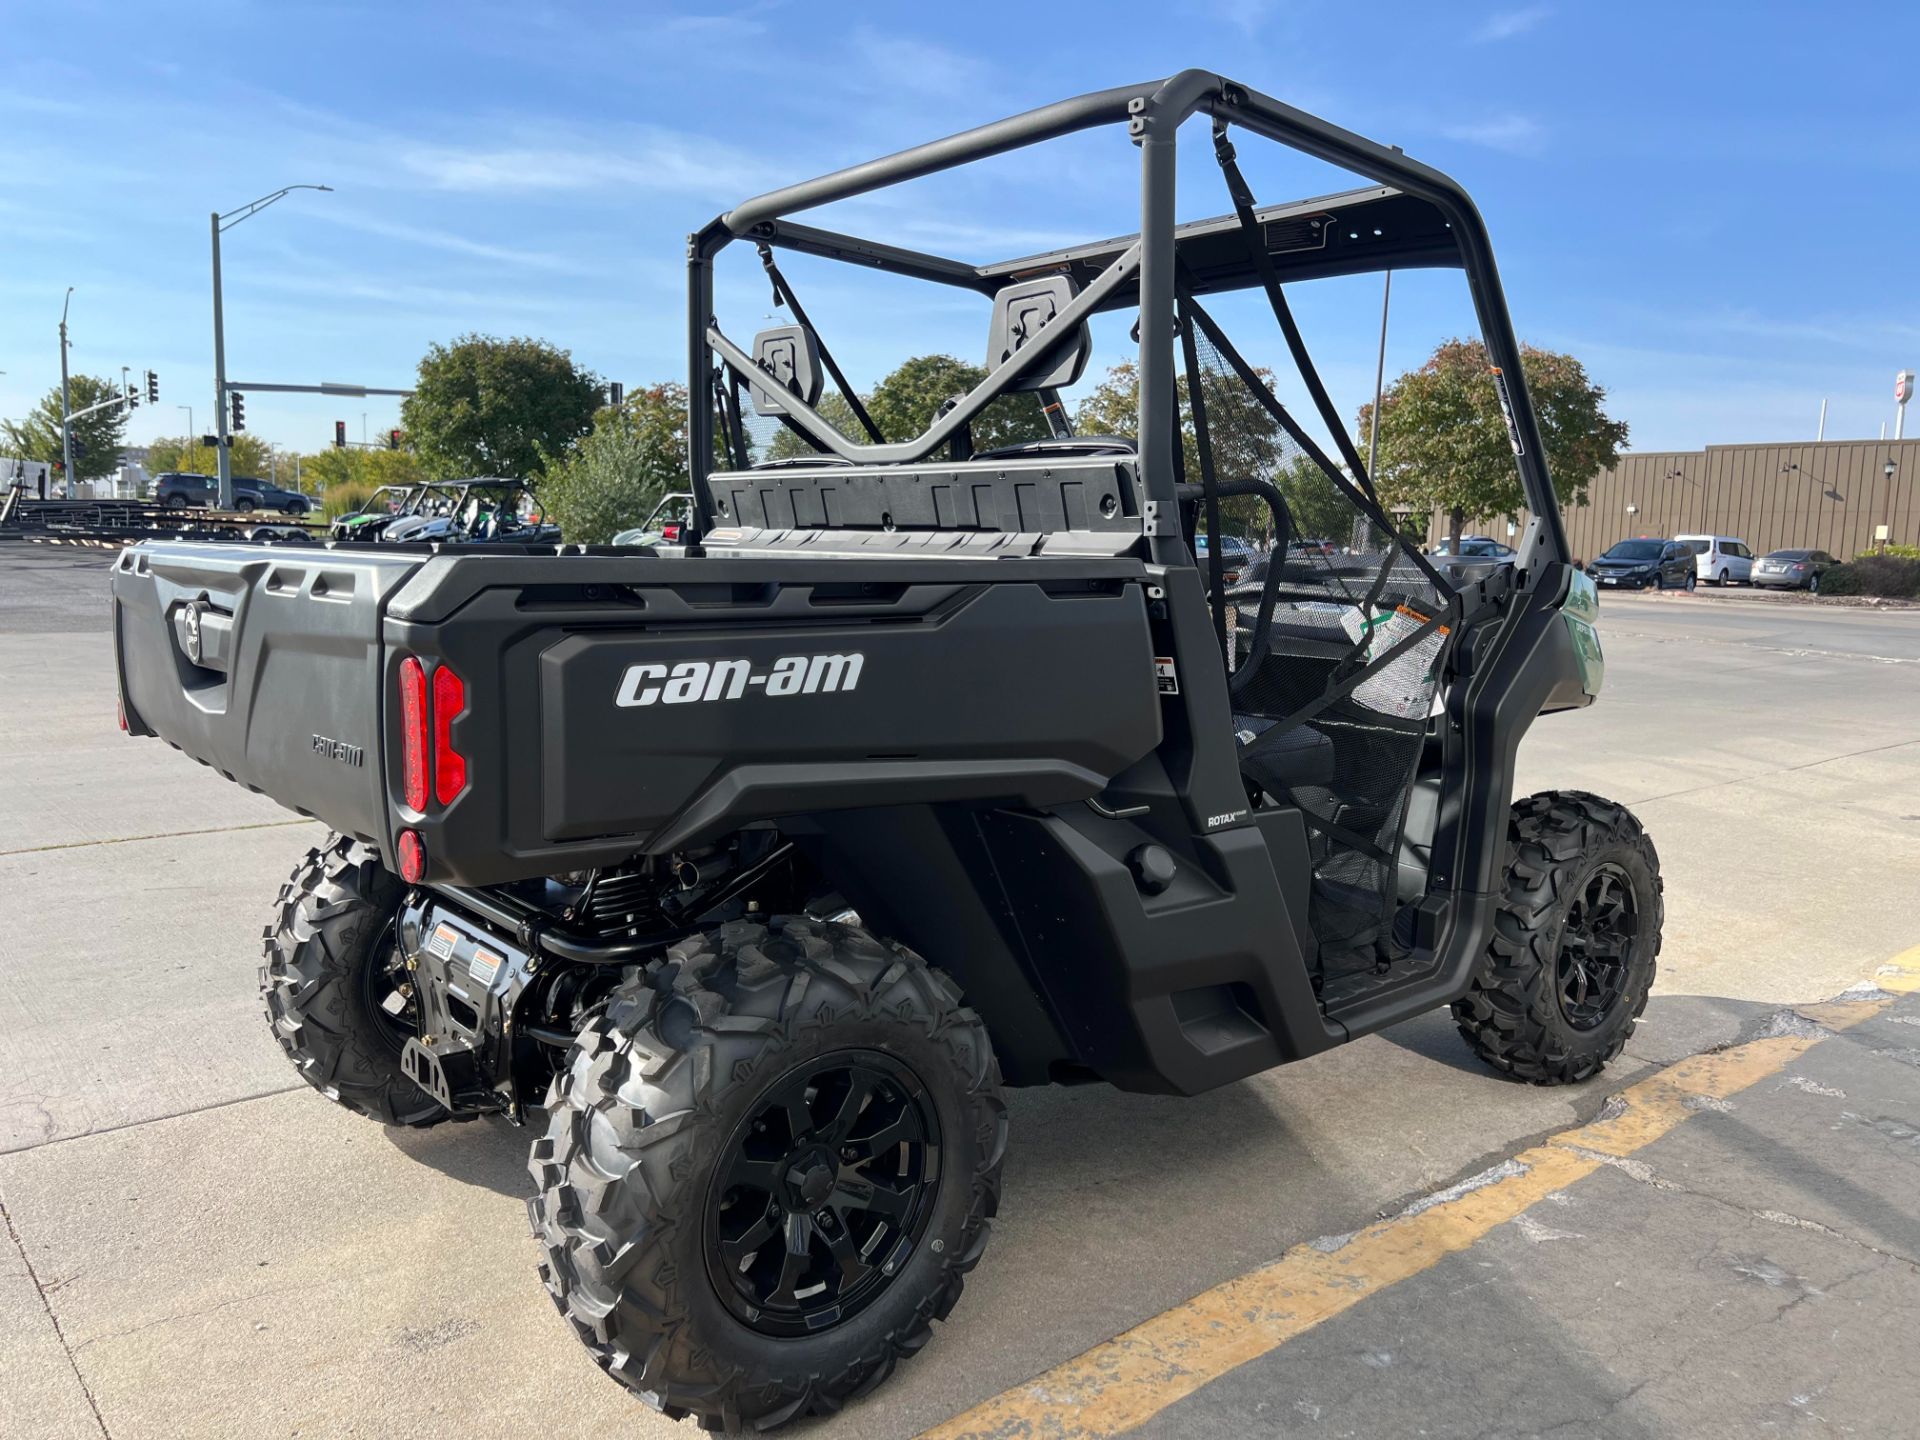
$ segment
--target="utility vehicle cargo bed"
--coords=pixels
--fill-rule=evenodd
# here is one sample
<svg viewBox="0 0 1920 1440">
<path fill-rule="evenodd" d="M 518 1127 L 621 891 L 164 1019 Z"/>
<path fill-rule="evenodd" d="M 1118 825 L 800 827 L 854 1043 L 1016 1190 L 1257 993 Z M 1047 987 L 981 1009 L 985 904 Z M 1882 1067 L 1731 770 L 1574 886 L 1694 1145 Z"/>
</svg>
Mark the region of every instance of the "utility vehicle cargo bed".
<svg viewBox="0 0 1920 1440">
<path fill-rule="evenodd" d="M 322 551 L 224 545 L 142 544 L 122 554 L 112 575 L 116 651 L 129 730 L 159 736 L 235 780 L 391 853 L 400 828 L 419 833 L 433 880 L 478 886 L 695 845 L 751 822 L 798 812 L 929 801 L 1048 805 L 1098 793 L 1110 777 L 1158 744 L 1160 715 L 1141 566 L 1119 559 L 799 559 L 471 553 L 408 554 L 351 546 Z M 411 656 L 429 677 L 445 666 L 460 683 L 432 693 L 449 714 L 432 722 L 461 767 L 455 780 L 437 770 L 425 802 L 409 806 L 402 769 L 401 665 Z"/>
</svg>

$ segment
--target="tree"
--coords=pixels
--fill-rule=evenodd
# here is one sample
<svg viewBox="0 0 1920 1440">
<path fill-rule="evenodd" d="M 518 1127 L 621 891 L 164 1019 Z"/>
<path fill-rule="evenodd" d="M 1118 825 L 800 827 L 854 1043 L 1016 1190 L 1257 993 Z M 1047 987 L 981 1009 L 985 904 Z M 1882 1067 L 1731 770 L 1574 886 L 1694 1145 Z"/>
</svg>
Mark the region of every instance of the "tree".
<svg viewBox="0 0 1920 1440">
<path fill-rule="evenodd" d="M 402 403 L 402 422 L 428 473 L 438 479 L 490 474 L 531 479 L 565 456 L 591 429 L 602 398 L 600 377 L 575 365 L 569 353 L 547 342 L 529 338 L 504 339 L 470 333 L 445 346 L 434 344 L 419 364 L 415 392 Z"/>
<path fill-rule="evenodd" d="M 987 371 L 947 355 L 929 355 L 910 358 L 885 377 L 865 400 L 870 415 L 889 443 L 910 440 L 926 432 L 944 401 L 969 392 L 985 378 Z M 972 423 L 974 449 L 984 450 L 1050 435 L 1038 396 L 1029 392 L 996 397 Z"/>
<path fill-rule="evenodd" d="M 639 525 L 667 492 L 687 489 L 688 398 L 685 386 L 671 382 L 630 392 L 621 406 L 603 408 L 596 416 L 591 432 L 565 459 L 550 467 L 539 491 L 541 501 L 569 543 L 607 543 L 619 531 Z"/>
<path fill-rule="evenodd" d="M 815 408 L 844 435 L 860 443 L 866 443 L 869 438 L 845 398 L 836 391 L 825 393 Z M 778 427 L 762 459 L 774 460 L 812 456 L 819 453 L 811 443 L 776 419 L 766 419 L 762 422 Z"/>
<path fill-rule="evenodd" d="M 217 450 L 201 443 L 198 436 L 160 437 L 148 445 L 145 467 L 151 475 L 175 471 L 210 475 L 217 473 Z M 243 432 L 232 435 L 229 451 L 230 473 L 236 476 L 266 479 L 276 468 L 275 460 L 280 453 L 258 436 Z M 291 485 L 291 456 L 286 456 L 279 461 L 290 473 L 283 479 Z"/>
<path fill-rule="evenodd" d="M 1383 396 L 1375 486 L 1388 507 L 1446 514 L 1450 539 L 1457 542 L 1467 519 L 1516 518 L 1526 502 L 1485 346 L 1481 341 L 1452 339 L 1441 344 L 1421 368 L 1401 376 Z M 1593 476 L 1615 464 L 1628 435 L 1628 424 L 1611 419 L 1604 410 L 1605 390 L 1591 381 L 1581 363 L 1570 355 L 1522 346 L 1522 367 L 1538 420 L 1547 463 L 1562 506 L 1579 504 Z M 1373 421 L 1371 404 L 1360 410 L 1360 433 L 1369 434 Z"/>
<path fill-rule="evenodd" d="M 1274 482 L 1287 496 L 1296 534 L 1347 533 L 1352 509 L 1314 463 L 1295 448 L 1275 419 L 1235 375 L 1204 369 L 1201 389 L 1216 480 L 1262 479 Z M 1131 361 L 1114 365 L 1077 408 L 1075 422 L 1076 433 L 1137 439 L 1139 392 L 1138 368 Z M 1192 483 L 1199 483 L 1203 473 L 1186 377 L 1176 379 L 1184 475 Z M 1262 498 L 1241 496 L 1221 500 L 1222 519 L 1250 531 L 1265 533 L 1272 529 L 1272 512 Z M 1347 507 L 1338 524 L 1323 530 L 1310 529 L 1294 506 L 1290 483 L 1305 498 L 1320 500 L 1328 494 Z M 1269 385 L 1272 373 L 1263 367 L 1254 372 Z M 1307 475 L 1318 476 L 1320 488 L 1310 486 Z"/>
<path fill-rule="evenodd" d="M 125 441 L 128 409 L 122 405 L 98 411 L 72 423 L 75 478 L 99 478 L 116 472 Z M 56 386 L 30 411 L 23 422 L 0 422 L 8 447 L 19 458 L 55 464 L 63 461 L 61 389 Z M 74 412 L 125 392 L 117 381 L 86 375 L 71 375 L 68 388 Z"/>
</svg>

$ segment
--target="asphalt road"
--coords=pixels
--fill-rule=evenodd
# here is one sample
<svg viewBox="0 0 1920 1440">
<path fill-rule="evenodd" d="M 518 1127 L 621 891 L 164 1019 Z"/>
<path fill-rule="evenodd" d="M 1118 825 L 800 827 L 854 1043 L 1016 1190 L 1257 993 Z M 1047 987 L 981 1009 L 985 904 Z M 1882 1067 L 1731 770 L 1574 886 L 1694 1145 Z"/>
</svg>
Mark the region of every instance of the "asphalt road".
<svg viewBox="0 0 1920 1440">
<path fill-rule="evenodd" d="M 161 747 L 117 733 L 103 603 L 105 558 L 0 545 L 0 1294 L 0 1436 L 346 1434 L 679 1433 L 599 1375 L 539 1291 L 523 1210 L 525 1135 L 491 1122 L 393 1135 L 326 1104 L 292 1077 L 260 1018 L 253 976 L 272 893 L 319 830 Z M 1608 690 L 1593 710 L 1541 721 L 1522 750 L 1524 787 L 1585 787 L 1633 804 L 1661 849 L 1669 924 L 1660 984 L 1626 1061 L 1600 1083 L 1538 1092 L 1492 1078 L 1436 1016 L 1190 1102 L 1122 1095 L 1100 1088 L 1015 1093 L 1005 1201 L 988 1256 L 933 1345 L 870 1399 L 806 1433 L 889 1438 L 937 1425 L 1323 1236 L 1345 1237 L 1554 1133 L 1598 1120 L 1607 1096 L 1681 1058 L 1779 1024 L 1779 1007 L 1837 995 L 1920 937 L 1920 612 L 1874 613 L 1720 598 L 1606 597 Z M 1432 1434 L 1525 1432 L 1567 1422 L 1575 1433 L 1671 1434 L 1685 1412 L 1632 1398 L 1634 1307 L 1531 1348 L 1523 1312 L 1466 1327 L 1454 1291 L 1480 1277 L 1432 1268 L 1150 1413 L 1157 1434 L 1405 1433 L 1451 1366 L 1499 1370 L 1473 1406 L 1435 1407 Z M 1713 1201 L 1622 1211 L 1610 1165 L 1563 1191 L 1580 1222 L 1534 1221 L 1583 1237 L 1582 1284 L 1658 1263 L 1673 1335 L 1715 1334 L 1720 1296 L 1673 1287 Z M 1856 1180 L 1884 1222 L 1864 1243 L 1893 1256 L 1844 1292 L 1859 1334 L 1903 1333 L 1915 1309 L 1910 1167 Z M 1879 1056 L 1870 1077 L 1805 1072 L 1809 1084 L 1873 1094 L 1857 1111 L 1896 1166 L 1920 1133 L 1920 1066 Z M 1460 1251 L 1459 1265 L 1501 1270 L 1479 1305 L 1562 1286 L 1558 1248 L 1513 1240 L 1520 1217 L 1472 1242 L 1525 1257 Z M 1910 1423 L 1914 1398 L 1836 1360 L 1792 1392 L 1845 1386 L 1847 1422 L 1889 1434 Z M 1773 1143 L 1811 1157 L 1792 1172 L 1806 1191 L 1845 1171 L 1821 1146 L 1851 1132 L 1837 1111 L 1767 1120 Z M 1381 1335 L 1443 1332 L 1454 1346 L 1375 1386 L 1366 1348 L 1410 1354 Z M 1779 1304 L 1840 1282 L 1807 1256 L 1767 1257 L 1792 1285 L 1758 1281 Z M 1553 1384 L 1572 1362 L 1584 1379 L 1580 1402 L 1555 1417 L 1502 1397 Z M 1755 1322 L 1739 1352 L 1759 1373 L 1794 1330 Z M 1859 1240 L 1857 1219 L 1803 1197 L 1777 1209 Z"/>
</svg>

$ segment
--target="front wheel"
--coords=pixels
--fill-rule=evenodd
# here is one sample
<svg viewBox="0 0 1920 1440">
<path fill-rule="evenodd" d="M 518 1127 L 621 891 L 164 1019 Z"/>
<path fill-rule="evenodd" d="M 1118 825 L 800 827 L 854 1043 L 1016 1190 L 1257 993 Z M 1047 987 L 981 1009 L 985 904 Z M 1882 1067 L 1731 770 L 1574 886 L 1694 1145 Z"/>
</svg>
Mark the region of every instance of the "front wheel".
<svg viewBox="0 0 1920 1440">
<path fill-rule="evenodd" d="M 361 843 L 334 834 L 324 846 L 311 851 L 279 893 L 273 922 L 264 930 L 265 962 L 259 972 L 267 1019 L 282 1048 L 306 1081 L 337 1104 L 388 1125 L 420 1127 L 449 1118 L 446 1111 L 401 1070 L 400 1054 L 417 1021 L 395 930 L 404 883 L 383 866 L 377 853 Z"/>
<path fill-rule="evenodd" d="M 986 1028 L 946 977 L 909 951 L 846 926 L 784 916 L 768 924 L 740 920 L 673 946 L 665 963 L 617 991 L 605 1013 L 582 1031 L 547 1096 L 548 1131 L 532 1148 L 530 1219 L 547 1256 L 541 1272 L 554 1301 L 601 1368 L 672 1418 L 693 1414 L 711 1428 L 769 1427 L 804 1414 L 827 1413 L 876 1386 L 930 1338 L 930 1322 L 947 1316 L 984 1248 L 997 1202 L 1007 1125 Z"/>
<path fill-rule="evenodd" d="M 1626 808 L 1584 792 L 1539 793 L 1515 804 L 1510 818 L 1508 864 L 1492 940 L 1467 994 L 1451 1007 L 1457 1026 L 1479 1055 L 1496 1069 L 1530 1083 L 1552 1085 L 1588 1080 L 1620 1053 L 1642 1013 L 1654 978 L 1664 920 L 1658 853 L 1635 817 Z"/>
</svg>

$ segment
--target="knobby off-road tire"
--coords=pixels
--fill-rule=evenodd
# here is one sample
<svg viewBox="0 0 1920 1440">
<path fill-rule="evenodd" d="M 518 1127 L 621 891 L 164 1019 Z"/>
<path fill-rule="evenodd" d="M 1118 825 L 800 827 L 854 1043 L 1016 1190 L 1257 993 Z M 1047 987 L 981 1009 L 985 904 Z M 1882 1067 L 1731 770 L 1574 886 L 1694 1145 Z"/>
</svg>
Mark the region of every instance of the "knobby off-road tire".
<svg viewBox="0 0 1920 1440">
<path fill-rule="evenodd" d="M 770 1428 L 803 1414 L 828 1412 L 875 1387 L 930 1339 L 930 1323 L 947 1316 L 984 1249 L 998 1200 L 1007 1121 L 987 1029 L 948 979 L 911 952 L 852 927 L 780 916 L 768 924 L 742 920 L 676 944 L 663 964 L 617 993 L 605 1014 L 586 1027 L 548 1093 L 548 1132 L 532 1147 L 530 1219 L 547 1256 L 540 1270 L 553 1300 L 602 1368 L 672 1418 L 694 1415 L 707 1429 Z M 765 1314 L 750 1324 L 730 1276 L 716 1257 L 715 1206 L 739 1203 L 730 1181 L 754 1134 L 799 1077 L 850 1054 L 906 1069 L 937 1124 L 937 1184 L 922 1186 L 922 1229 L 910 1250 L 890 1239 L 871 1259 L 891 1266 L 862 1307 L 812 1333 L 767 1334 Z M 810 1094 L 776 1134 L 800 1133 L 834 1105 Z M 899 1158 L 882 1136 L 876 1153 Z"/>
<path fill-rule="evenodd" d="M 259 972 L 267 1019 L 279 1043 L 304 1079 L 338 1104 L 387 1125 L 421 1127 L 449 1118 L 449 1113 L 400 1070 L 402 1040 L 395 1022 L 375 1009 L 380 977 L 389 959 L 404 883 L 384 867 L 375 851 L 361 843 L 336 835 L 310 852 L 278 894 L 273 922 L 263 931 L 265 962 Z"/>
<path fill-rule="evenodd" d="M 1554 1085 L 1588 1080 L 1621 1052 L 1645 1006 L 1656 968 L 1663 920 L 1662 882 L 1654 846 L 1628 809 L 1590 794 L 1568 791 L 1537 794 L 1515 803 L 1510 818 L 1508 863 L 1492 940 L 1468 994 L 1451 1007 L 1460 1031 L 1481 1057 L 1501 1072 L 1533 1084 Z"/>
</svg>

